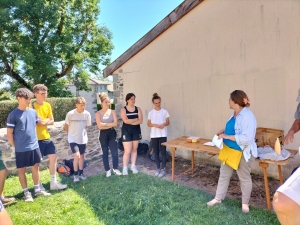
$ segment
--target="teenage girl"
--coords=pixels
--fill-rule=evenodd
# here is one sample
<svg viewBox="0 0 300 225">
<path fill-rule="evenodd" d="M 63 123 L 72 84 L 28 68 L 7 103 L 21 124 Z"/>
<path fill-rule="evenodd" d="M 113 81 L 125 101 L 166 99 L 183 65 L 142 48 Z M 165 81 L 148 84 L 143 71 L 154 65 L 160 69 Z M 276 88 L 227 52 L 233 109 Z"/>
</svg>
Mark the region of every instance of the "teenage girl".
<svg viewBox="0 0 300 225">
<path fill-rule="evenodd" d="M 159 97 L 157 93 L 154 93 L 152 98 L 152 102 L 155 108 L 151 110 L 148 115 L 148 126 L 151 127 L 150 138 L 151 136 L 151 142 L 154 150 L 157 169 L 154 176 L 161 177 L 165 176 L 166 172 L 165 168 L 166 164 L 166 146 L 163 146 L 160 144 L 167 141 L 167 127 L 170 123 L 169 119 L 169 115 L 168 111 L 163 108 L 161 108 L 161 100 L 160 95 Z M 161 151 L 162 159 L 162 163 L 160 163 L 159 152 L 160 151 Z"/>
<path fill-rule="evenodd" d="M 135 105 L 135 95 L 132 93 L 128 93 L 125 99 L 126 103 L 125 107 L 121 109 L 121 117 L 123 121 L 122 132 L 122 140 L 124 148 L 123 163 L 123 175 L 128 175 L 128 165 L 129 157 L 131 157 L 131 169 L 134 174 L 139 172 L 136 167 L 137 149 L 139 141 L 142 139 L 140 124 L 143 122 L 143 117 L 141 109 Z"/>
<path fill-rule="evenodd" d="M 118 169 L 118 150 L 116 136 L 116 132 L 114 128 L 115 127 L 117 126 L 117 118 L 116 114 L 114 110 L 110 109 L 111 103 L 110 105 L 110 100 L 106 93 L 101 93 L 99 96 L 101 103 L 102 109 L 97 112 L 96 115 L 96 122 L 100 130 L 99 139 L 102 149 L 103 153 L 102 158 L 103 156 L 103 161 L 106 172 L 106 177 L 110 177 L 111 175 L 111 171 L 109 166 L 108 155 L 108 146 L 111 152 L 113 164 L 113 170 L 114 174 L 118 175 L 122 175 L 122 174 Z"/>
</svg>

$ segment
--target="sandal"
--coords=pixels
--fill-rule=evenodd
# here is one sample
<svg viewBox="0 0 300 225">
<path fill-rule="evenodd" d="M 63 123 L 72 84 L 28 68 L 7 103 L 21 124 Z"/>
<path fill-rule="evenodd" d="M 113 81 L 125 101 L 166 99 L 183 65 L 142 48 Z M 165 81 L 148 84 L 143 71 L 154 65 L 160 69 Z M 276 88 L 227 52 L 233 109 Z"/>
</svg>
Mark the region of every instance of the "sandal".
<svg viewBox="0 0 300 225">
<path fill-rule="evenodd" d="M 215 198 L 209 202 L 207 202 L 207 205 L 210 206 L 214 206 L 216 204 L 220 204 L 222 201 L 216 198 Z"/>
<path fill-rule="evenodd" d="M 3 197 L 2 196 L 1 200 L 3 204 L 8 203 L 15 201 L 15 198 L 11 197 L 13 198 Z"/>
<path fill-rule="evenodd" d="M 250 209 L 249 211 L 249 204 L 243 203 L 242 204 L 242 211 L 245 213 L 249 213 Z"/>
</svg>

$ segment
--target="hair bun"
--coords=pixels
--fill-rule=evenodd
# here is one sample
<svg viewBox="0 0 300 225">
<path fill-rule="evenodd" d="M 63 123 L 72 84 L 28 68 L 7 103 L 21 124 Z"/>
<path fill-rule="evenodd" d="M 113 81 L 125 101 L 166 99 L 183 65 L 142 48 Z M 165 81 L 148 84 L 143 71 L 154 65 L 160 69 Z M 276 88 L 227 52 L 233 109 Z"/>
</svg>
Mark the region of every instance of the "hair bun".
<svg viewBox="0 0 300 225">
<path fill-rule="evenodd" d="M 156 93 L 154 93 L 153 96 L 154 97 L 158 96 L 158 94 Z"/>
<path fill-rule="evenodd" d="M 105 98 L 109 97 L 108 96 L 107 93 L 103 92 L 105 93 L 100 93 L 99 96 L 101 102 L 105 100 Z"/>
</svg>

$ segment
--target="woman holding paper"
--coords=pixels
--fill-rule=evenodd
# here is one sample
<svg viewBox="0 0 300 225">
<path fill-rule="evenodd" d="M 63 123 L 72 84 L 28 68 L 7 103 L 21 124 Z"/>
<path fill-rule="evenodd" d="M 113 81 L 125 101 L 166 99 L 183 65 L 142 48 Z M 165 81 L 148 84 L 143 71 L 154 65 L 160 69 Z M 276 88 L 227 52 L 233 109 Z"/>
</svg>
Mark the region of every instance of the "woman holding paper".
<svg viewBox="0 0 300 225">
<path fill-rule="evenodd" d="M 229 103 L 229 107 L 234 110 L 233 114 L 226 123 L 225 129 L 220 130 L 217 134 L 219 139 L 223 139 L 223 148 L 227 147 L 239 151 L 243 151 L 243 153 L 238 167 L 236 171 L 239 177 L 242 194 L 242 210 L 245 214 L 249 212 L 249 200 L 251 195 L 252 187 L 251 169 L 249 161 L 252 155 L 257 158 L 257 146 L 255 142 L 256 126 L 256 119 L 253 113 L 248 108 L 250 105 L 249 100 L 245 92 L 240 90 L 235 90 L 230 94 Z M 208 206 L 213 206 L 220 203 L 225 197 L 228 189 L 229 183 L 233 170 L 230 166 L 221 163 L 220 174 L 218 182 L 216 194 L 214 199 L 207 203 Z"/>
</svg>

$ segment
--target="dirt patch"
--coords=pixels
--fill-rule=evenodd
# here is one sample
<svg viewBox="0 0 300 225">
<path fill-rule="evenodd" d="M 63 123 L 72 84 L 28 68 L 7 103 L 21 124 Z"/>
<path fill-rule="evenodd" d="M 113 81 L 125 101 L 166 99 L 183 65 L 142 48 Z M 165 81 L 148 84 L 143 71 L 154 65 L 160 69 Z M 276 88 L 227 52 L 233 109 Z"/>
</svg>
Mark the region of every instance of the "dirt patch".
<svg viewBox="0 0 300 225">
<path fill-rule="evenodd" d="M 176 175 L 182 174 L 185 171 L 191 167 L 191 161 L 181 158 L 175 158 L 175 178 L 175 182 L 182 184 L 186 186 L 201 190 L 214 196 L 216 191 L 219 174 L 219 167 L 207 164 L 201 165 L 196 163 L 194 174 L 189 173 L 176 177 Z M 253 187 L 250 200 L 250 205 L 260 208 L 266 209 L 267 207 L 265 195 L 264 180 L 262 175 L 252 175 Z M 138 156 L 137 161 L 137 167 L 140 172 L 153 176 L 155 172 L 156 168 L 155 162 L 151 161 L 148 156 Z M 238 177 L 235 171 L 232 177 L 230 183 L 226 197 L 227 197 L 241 201 L 241 191 Z M 84 170 L 85 176 L 93 176 L 105 172 L 103 164 L 102 158 L 100 158 L 95 160 L 88 162 L 88 166 Z M 274 179 L 269 179 L 269 187 L 271 198 L 271 202 L 274 194 L 279 185 L 279 181 Z M 171 162 L 168 162 L 166 167 L 167 171 L 167 175 L 163 179 L 171 181 Z M 122 156 L 123 152 L 121 150 L 119 153 L 119 166 L 122 167 Z M 110 159 L 110 165 L 112 165 L 111 158 Z"/>
</svg>

